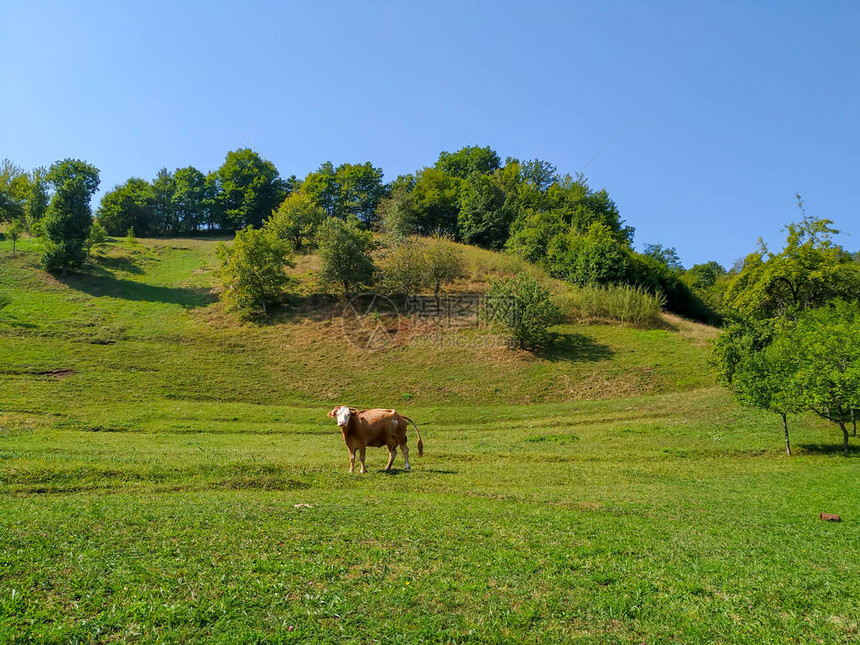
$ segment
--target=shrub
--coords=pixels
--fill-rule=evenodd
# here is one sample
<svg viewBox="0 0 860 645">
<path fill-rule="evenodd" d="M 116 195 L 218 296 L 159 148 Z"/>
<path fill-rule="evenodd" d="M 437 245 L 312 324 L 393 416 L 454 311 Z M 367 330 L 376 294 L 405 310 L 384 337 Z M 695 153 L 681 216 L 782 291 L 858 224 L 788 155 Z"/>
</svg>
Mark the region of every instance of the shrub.
<svg viewBox="0 0 860 645">
<path fill-rule="evenodd" d="M 492 282 L 486 296 L 484 315 L 488 321 L 505 332 L 522 349 L 535 349 L 547 346 L 552 338 L 548 328 L 561 321 L 561 312 L 553 301 L 550 291 L 528 275 L 522 275 L 516 278 Z"/>
<path fill-rule="evenodd" d="M 406 238 L 395 243 L 387 249 L 382 262 L 381 271 L 381 285 L 384 291 L 390 294 L 402 295 L 407 298 L 417 293 L 430 282 L 425 252 L 417 238 Z"/>
<path fill-rule="evenodd" d="M 90 232 L 85 244 L 87 251 L 91 251 L 92 247 L 107 242 L 107 232 L 98 219 L 95 219 L 91 227 Z"/>
<path fill-rule="evenodd" d="M 436 235 L 427 241 L 424 250 L 424 257 L 428 282 L 434 289 L 434 295 L 438 298 L 441 285 L 457 280 L 465 275 L 465 264 L 463 253 L 451 243 L 449 239 L 441 235 Z"/>
</svg>

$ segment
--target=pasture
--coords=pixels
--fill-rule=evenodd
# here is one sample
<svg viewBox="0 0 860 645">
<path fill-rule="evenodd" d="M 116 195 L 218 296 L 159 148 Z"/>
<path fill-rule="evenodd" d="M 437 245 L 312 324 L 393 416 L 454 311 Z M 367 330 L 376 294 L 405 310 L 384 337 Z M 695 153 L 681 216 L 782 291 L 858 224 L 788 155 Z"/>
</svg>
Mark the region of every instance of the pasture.
<svg viewBox="0 0 860 645">
<path fill-rule="evenodd" d="M 714 382 L 707 365 L 707 329 L 670 318 L 662 329 L 645 330 L 606 325 L 560 325 L 557 348 L 538 357 L 502 348 L 399 346 L 373 356 L 348 346 L 330 312 L 304 296 L 265 324 L 236 323 L 212 297 L 213 242 L 196 240 L 109 244 L 90 275 L 53 279 L 38 270 L 30 242 L 11 260 L 8 242 L 0 243 L 0 289 L 13 297 L 0 319 L 0 642 L 59 642 L 372 643 L 856 642 L 860 635 L 860 470 L 856 456 L 844 458 L 834 429 L 812 418 L 792 419 L 793 458 L 785 455 L 778 417 L 740 408 Z M 368 449 L 368 475 L 349 474 L 344 442 L 326 411 L 339 404 L 397 407 L 420 424 L 426 456 L 412 453 L 413 471 L 383 472 L 385 449 Z M 842 523 L 821 522 L 821 511 L 841 514 Z"/>
</svg>

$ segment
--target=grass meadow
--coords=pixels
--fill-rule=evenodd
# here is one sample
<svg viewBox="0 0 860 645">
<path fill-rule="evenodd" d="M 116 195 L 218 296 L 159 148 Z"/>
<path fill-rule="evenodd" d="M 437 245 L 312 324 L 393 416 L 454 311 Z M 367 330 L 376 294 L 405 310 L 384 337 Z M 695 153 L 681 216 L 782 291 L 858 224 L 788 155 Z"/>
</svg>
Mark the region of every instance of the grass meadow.
<svg viewBox="0 0 860 645">
<path fill-rule="evenodd" d="M 344 340 L 337 302 L 299 290 L 288 306 L 263 324 L 241 323 L 225 313 L 213 292 L 214 242 L 207 240 L 120 241 L 103 247 L 86 275 L 52 278 L 39 270 L 33 241 L 23 240 L 14 259 L 8 242 L 0 242 L 0 288 L 13 302 L 0 312 L 0 642 L 427 643 L 850 643 L 860 641 L 860 461 L 842 456 L 839 432 L 810 416 L 791 419 L 795 456 L 785 456 L 779 417 L 738 407 L 715 382 L 706 358 L 712 329 L 667 316 L 656 329 L 597 324 L 560 324 L 555 347 L 539 356 L 491 345 L 482 330 L 460 331 L 450 346 L 396 342 L 380 353 L 364 353 Z M 368 475 L 349 474 L 346 448 L 327 411 L 336 404 L 398 408 L 419 423 L 426 456 L 413 452 L 413 471 L 381 472 L 387 452 L 368 449 Z M 839 513 L 842 523 L 821 522 L 819 512 Z M 295 268 L 300 277 L 311 259 Z"/>
</svg>

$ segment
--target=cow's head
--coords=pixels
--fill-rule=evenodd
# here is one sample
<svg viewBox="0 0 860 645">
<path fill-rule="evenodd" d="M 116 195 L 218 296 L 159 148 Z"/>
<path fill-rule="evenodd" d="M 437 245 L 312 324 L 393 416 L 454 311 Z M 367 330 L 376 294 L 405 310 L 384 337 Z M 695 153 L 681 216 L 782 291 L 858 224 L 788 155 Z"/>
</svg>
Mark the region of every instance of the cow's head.
<svg viewBox="0 0 860 645">
<path fill-rule="evenodd" d="M 357 414 L 357 409 L 347 406 L 337 406 L 328 413 L 328 416 L 337 419 L 338 426 L 342 428 L 346 428 L 352 415 Z"/>
</svg>

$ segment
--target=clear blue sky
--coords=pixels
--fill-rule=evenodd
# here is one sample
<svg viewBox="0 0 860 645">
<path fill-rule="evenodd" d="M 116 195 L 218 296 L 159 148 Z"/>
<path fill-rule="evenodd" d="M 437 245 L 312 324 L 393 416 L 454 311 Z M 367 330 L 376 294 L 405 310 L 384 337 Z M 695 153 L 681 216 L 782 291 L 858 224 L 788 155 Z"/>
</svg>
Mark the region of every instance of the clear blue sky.
<svg viewBox="0 0 860 645">
<path fill-rule="evenodd" d="M 860 7 L 858 3 L 459 2 L 175 2 L 119 3 L 78 1 L 62 3 L 0 1 L 0 155 L 28 169 L 70 156 L 84 159 L 100 168 L 103 191 L 133 175 L 152 179 L 158 169 L 194 165 L 205 172 L 218 167 L 227 151 L 252 144 L 284 174 L 302 176 L 323 162 L 371 162 L 383 168 L 387 180 L 435 162 L 439 151 L 489 144 L 503 157 L 543 158 L 565 172 L 579 172 L 622 128 L 626 128 L 584 171 L 592 188 L 606 188 L 635 232 L 636 248 L 652 241 L 676 247 L 685 265 L 716 259 L 726 265 L 754 249 L 758 236 L 779 246 L 783 224 L 800 217 L 793 194 L 802 193 L 809 214 L 834 219 L 846 247 L 860 249 Z"/>
</svg>

